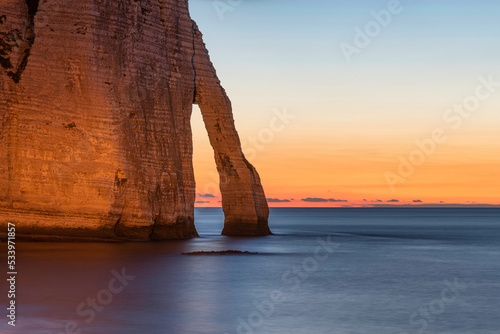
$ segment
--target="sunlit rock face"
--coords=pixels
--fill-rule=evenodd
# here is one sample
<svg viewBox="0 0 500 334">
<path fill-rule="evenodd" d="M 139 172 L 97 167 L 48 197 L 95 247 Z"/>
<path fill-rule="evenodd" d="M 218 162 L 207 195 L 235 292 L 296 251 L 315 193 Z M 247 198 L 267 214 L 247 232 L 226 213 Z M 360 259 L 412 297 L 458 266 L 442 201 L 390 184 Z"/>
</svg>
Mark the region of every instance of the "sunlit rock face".
<svg viewBox="0 0 500 334">
<path fill-rule="evenodd" d="M 16 224 L 18 234 L 40 238 L 45 236 L 139 240 L 156 240 L 189 238 L 197 235 L 193 217 L 195 193 L 192 159 L 192 137 L 190 122 L 193 104 L 199 104 L 214 152 L 221 183 L 222 203 L 226 218 L 223 234 L 247 236 L 270 234 L 267 222 L 269 211 L 258 174 L 242 153 L 232 114 L 231 104 L 219 82 L 197 26 L 190 18 L 186 0 L 1 0 L 0 5 L 0 218 L 2 229 L 10 222 Z"/>
</svg>

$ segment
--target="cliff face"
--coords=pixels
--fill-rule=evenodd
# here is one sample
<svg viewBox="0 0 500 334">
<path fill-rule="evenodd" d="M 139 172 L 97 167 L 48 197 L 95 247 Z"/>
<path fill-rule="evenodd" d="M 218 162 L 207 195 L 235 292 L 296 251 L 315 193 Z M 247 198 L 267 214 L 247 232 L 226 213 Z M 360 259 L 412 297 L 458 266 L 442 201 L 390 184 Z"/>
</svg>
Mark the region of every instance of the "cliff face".
<svg viewBox="0 0 500 334">
<path fill-rule="evenodd" d="M 190 120 L 193 104 L 199 104 L 214 152 L 219 174 L 225 220 L 224 235 L 264 235 L 270 233 L 267 223 L 268 207 L 257 171 L 243 156 L 232 116 L 231 104 L 219 82 L 197 26 L 190 18 L 186 0 L 3 0 L 0 4 L 0 173 L 0 226 L 16 222 L 18 234 L 136 239 L 166 239 L 189 238 L 197 235 L 193 218 L 195 191 L 192 161 L 192 139 Z"/>
</svg>

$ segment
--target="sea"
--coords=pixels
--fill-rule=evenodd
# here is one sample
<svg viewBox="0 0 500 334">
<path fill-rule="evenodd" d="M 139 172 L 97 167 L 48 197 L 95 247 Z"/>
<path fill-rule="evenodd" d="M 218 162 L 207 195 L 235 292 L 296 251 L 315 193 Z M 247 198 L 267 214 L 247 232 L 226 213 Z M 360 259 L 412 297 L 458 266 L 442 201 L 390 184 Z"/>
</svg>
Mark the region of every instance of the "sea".
<svg viewBox="0 0 500 334">
<path fill-rule="evenodd" d="M 200 238 L 183 241 L 114 243 L 17 242 L 15 297 L 16 316 L 15 327 L 9 324 L 7 266 L 2 264 L 0 333 L 41 334 L 239 334 L 262 333 L 331 334 L 411 334 L 415 333 L 470 334 L 500 334 L 500 209 L 495 208 L 272 208 L 270 218 L 271 236 L 252 238 L 221 237 L 224 216 L 221 208 L 196 208 L 195 219 Z M 217 254 L 185 255 L 181 253 L 221 251 L 228 250 L 250 253 L 222 255 Z M 6 263 L 6 242 L 2 241 L 1 262 Z"/>
</svg>

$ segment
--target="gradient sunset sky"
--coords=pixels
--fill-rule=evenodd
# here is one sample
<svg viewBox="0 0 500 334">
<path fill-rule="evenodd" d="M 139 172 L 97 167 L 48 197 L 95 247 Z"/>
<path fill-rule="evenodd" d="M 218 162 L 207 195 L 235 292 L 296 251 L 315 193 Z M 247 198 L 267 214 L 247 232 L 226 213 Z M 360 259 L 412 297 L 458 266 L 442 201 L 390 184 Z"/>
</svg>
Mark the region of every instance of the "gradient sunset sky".
<svg viewBox="0 0 500 334">
<path fill-rule="evenodd" d="M 422 0 L 402 1 L 386 26 L 379 25 L 381 31 L 371 30 L 370 44 L 359 49 L 348 62 L 342 51 L 341 45 L 354 45 L 356 30 L 377 29 L 372 12 L 393 9 L 388 1 L 368 0 L 333 1 L 321 0 L 244 0 L 218 12 L 213 0 L 190 0 L 191 17 L 197 21 L 220 79 L 232 102 L 235 121 L 246 155 L 259 171 L 267 197 L 279 201 L 270 206 L 353 206 L 456 203 L 465 204 L 500 204 L 500 85 L 499 1 Z M 213 155 L 199 112 L 195 107 L 193 118 L 195 172 L 199 206 L 218 206 L 220 198 Z M 418 162 L 410 173 L 407 165 L 399 172 L 401 160 Z M 441 132 L 435 150 L 429 142 L 435 131 Z M 421 153 L 416 141 L 427 143 L 428 154 Z M 454 105 L 465 104 L 470 111 L 457 112 Z M 395 177 L 399 181 L 391 187 L 388 182 Z M 485 80 L 499 83 L 484 85 Z"/>
</svg>

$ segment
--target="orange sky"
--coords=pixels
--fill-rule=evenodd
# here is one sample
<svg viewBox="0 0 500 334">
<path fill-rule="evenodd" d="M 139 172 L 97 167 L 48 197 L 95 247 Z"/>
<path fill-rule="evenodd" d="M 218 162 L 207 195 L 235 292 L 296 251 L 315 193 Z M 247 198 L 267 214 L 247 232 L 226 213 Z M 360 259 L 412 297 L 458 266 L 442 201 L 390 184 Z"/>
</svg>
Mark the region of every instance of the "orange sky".
<svg viewBox="0 0 500 334">
<path fill-rule="evenodd" d="M 324 133 L 300 126 L 300 119 L 296 118 L 297 124 L 276 134 L 273 140 L 268 143 L 246 144 L 246 139 L 253 133 L 258 136 L 258 126 L 251 129 L 244 127 L 240 132 L 246 153 L 259 172 L 268 198 L 287 200 L 291 202 L 272 202 L 269 206 L 330 206 L 388 204 L 398 205 L 405 204 L 457 203 L 466 204 L 478 203 L 485 204 L 500 204 L 498 192 L 500 188 L 500 136 L 494 127 L 489 128 L 481 124 L 472 125 L 458 133 L 450 131 L 448 141 L 436 145 L 435 153 L 427 156 L 421 165 L 415 165 L 413 174 L 400 176 L 398 170 L 400 156 L 408 160 L 411 153 L 419 150 L 414 141 L 428 139 L 430 135 L 411 131 L 391 134 L 393 137 L 385 136 L 376 129 L 365 129 L 365 136 L 341 130 Z M 195 107 L 193 123 L 195 148 L 195 172 L 198 194 L 213 194 L 215 198 L 198 198 L 199 206 L 218 206 L 220 198 L 213 155 L 200 119 L 199 112 Z M 403 178 L 404 182 L 398 182 L 392 189 L 385 178 L 388 172 Z M 305 202 L 306 198 L 317 198 L 343 200 L 338 202 Z M 396 199 L 400 202 L 386 202 Z"/>
</svg>

